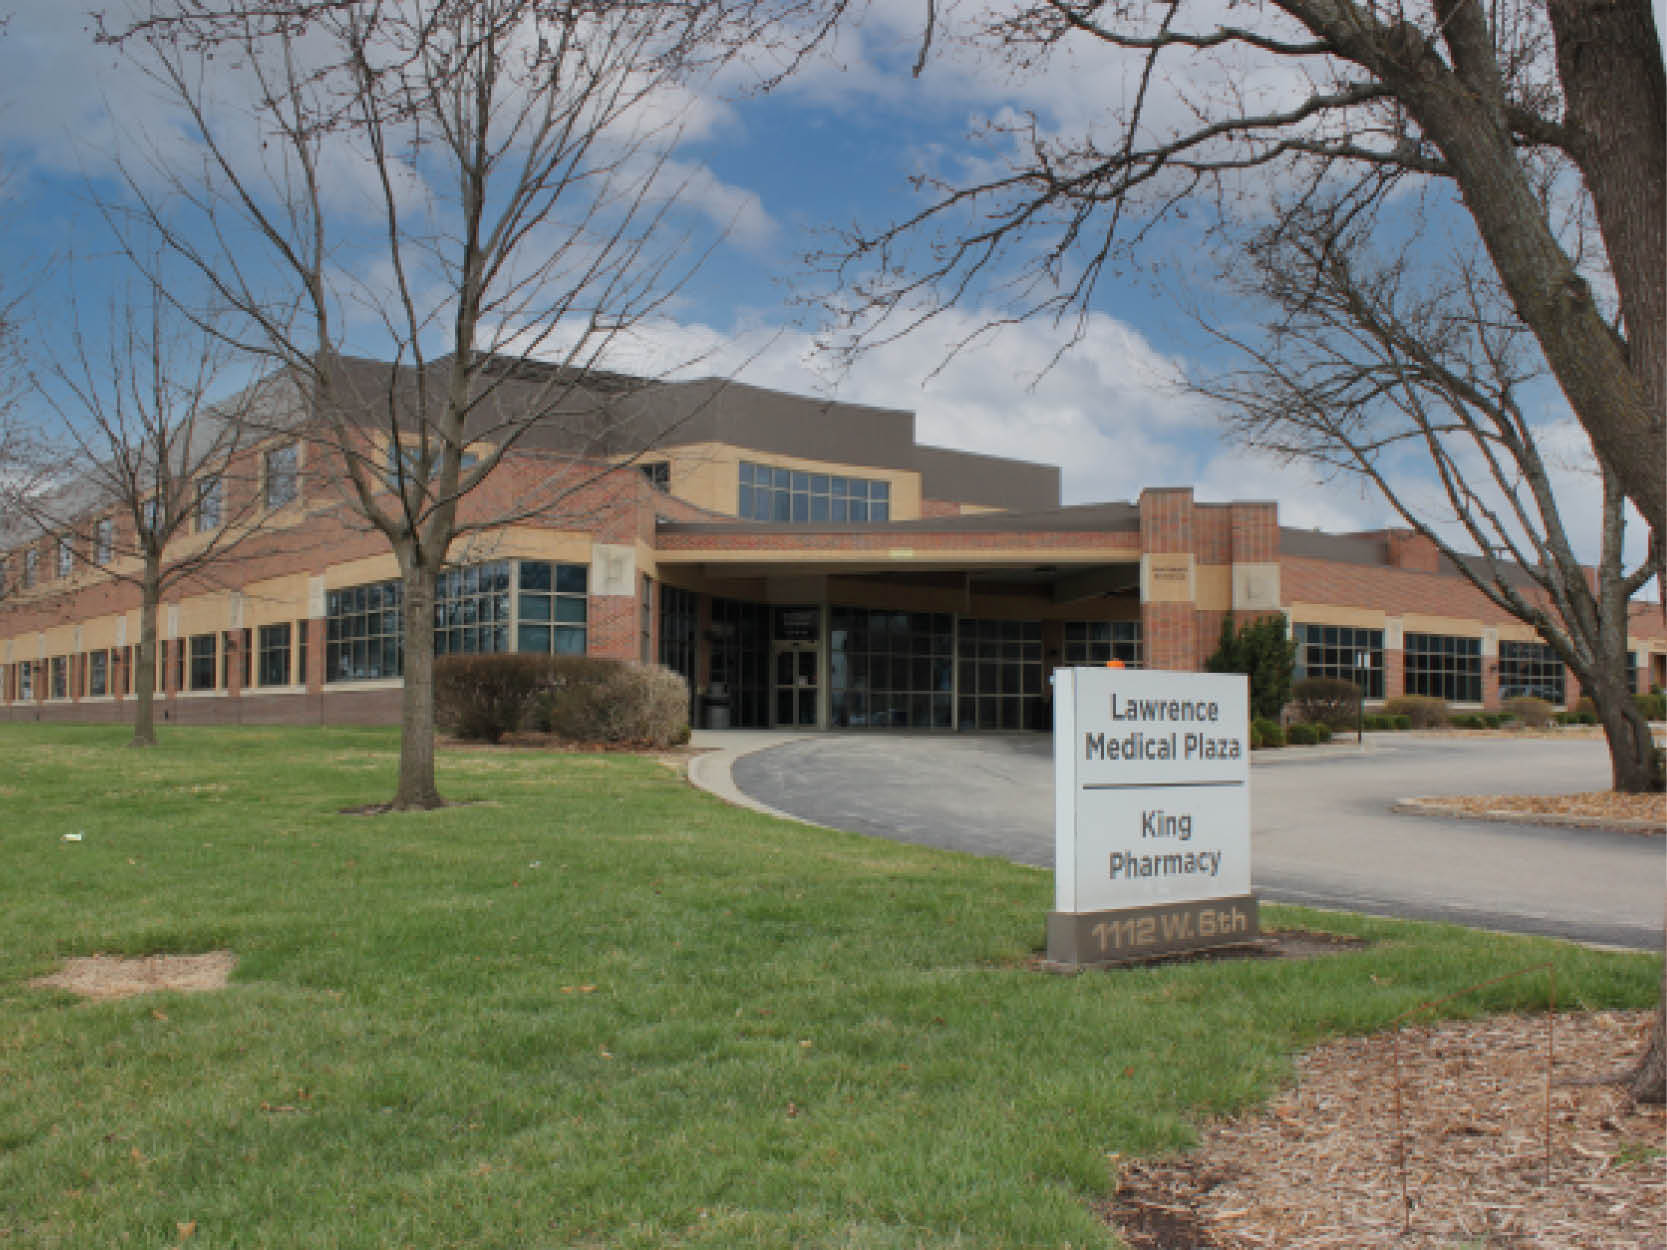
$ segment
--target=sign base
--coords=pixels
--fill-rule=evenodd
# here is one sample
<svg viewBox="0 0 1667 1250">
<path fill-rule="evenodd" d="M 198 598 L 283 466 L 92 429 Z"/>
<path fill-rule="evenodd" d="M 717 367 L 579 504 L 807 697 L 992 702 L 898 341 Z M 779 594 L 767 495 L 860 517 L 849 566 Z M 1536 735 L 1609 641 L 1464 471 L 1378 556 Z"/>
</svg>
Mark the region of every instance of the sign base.
<svg viewBox="0 0 1667 1250">
<path fill-rule="evenodd" d="M 1242 944 L 1259 936 L 1259 905 L 1253 893 L 1241 896 L 1093 912 L 1050 912 L 1047 917 L 1047 958 L 1050 963 L 1069 967 L 1133 962 L 1176 953 Z"/>
</svg>

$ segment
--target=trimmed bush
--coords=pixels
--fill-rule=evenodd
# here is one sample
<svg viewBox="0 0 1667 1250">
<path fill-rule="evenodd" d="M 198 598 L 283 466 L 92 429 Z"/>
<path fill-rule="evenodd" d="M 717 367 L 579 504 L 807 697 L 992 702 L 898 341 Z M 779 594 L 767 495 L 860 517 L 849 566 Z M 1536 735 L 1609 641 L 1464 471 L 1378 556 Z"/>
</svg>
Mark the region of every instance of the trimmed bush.
<svg viewBox="0 0 1667 1250">
<path fill-rule="evenodd" d="M 1310 746 L 1318 743 L 1319 739 L 1316 723 L 1296 722 L 1287 727 L 1286 734 L 1286 741 L 1293 746 Z"/>
<path fill-rule="evenodd" d="M 1657 721 L 1667 720 L 1667 696 L 1657 690 L 1651 693 L 1634 695 L 1634 699 L 1639 710 L 1648 720 Z"/>
<path fill-rule="evenodd" d="M 1509 717 L 1501 713 L 1486 713 L 1482 715 L 1482 719 L 1487 728 L 1494 729 L 1500 728 L 1508 721 Z"/>
<path fill-rule="evenodd" d="M 519 728 L 532 699 L 547 684 L 547 657 L 534 655 L 449 655 L 435 658 L 434 693 L 436 722 L 462 738 L 497 743 L 504 735 Z"/>
<path fill-rule="evenodd" d="M 688 689 L 682 677 L 658 666 L 580 656 L 522 655 L 441 656 L 435 666 L 436 720 L 462 738 L 494 742 L 524 725 L 578 742 L 666 747 L 689 740 Z"/>
<path fill-rule="evenodd" d="M 1542 728 L 1551 723 L 1553 712 L 1552 704 L 1535 696 L 1519 695 L 1504 700 L 1504 711 L 1528 728 Z M 1557 719 L 1559 724 L 1566 723 L 1562 714 L 1558 713 Z"/>
<path fill-rule="evenodd" d="M 1364 729 L 1371 731 L 1387 731 L 1395 728 L 1393 718 L 1386 714 L 1367 714 L 1364 719 Z"/>
<path fill-rule="evenodd" d="M 1356 724 L 1359 710 L 1360 693 L 1358 687 L 1346 679 L 1323 677 L 1308 677 L 1296 682 L 1292 689 L 1293 703 L 1298 719 L 1304 722 L 1321 722 L 1336 728 L 1352 727 Z"/>
<path fill-rule="evenodd" d="M 1482 729 L 1491 727 L 1485 717 L 1479 713 L 1463 713 L 1452 715 L 1449 719 L 1449 723 L 1455 727 L 1473 729 Z"/>
<path fill-rule="evenodd" d="M 1445 701 L 1437 697 L 1420 695 L 1401 695 L 1386 701 L 1385 709 L 1391 716 L 1406 716 L 1411 728 L 1422 729 L 1438 727 L 1447 723 L 1449 719 L 1449 710 Z"/>
<path fill-rule="evenodd" d="M 586 668 L 572 667 L 557 674 L 550 688 L 539 695 L 535 708 L 535 721 L 557 735 L 573 741 L 609 744 L 635 744 L 661 748 L 686 742 L 690 736 L 688 687 L 681 676 L 661 666 L 573 657 L 551 657 L 555 659 L 586 659 Z"/>
<path fill-rule="evenodd" d="M 1329 743 L 1333 737 L 1333 731 L 1332 727 L 1323 723 L 1314 723 L 1313 726 L 1319 743 Z"/>
<path fill-rule="evenodd" d="M 1409 730 L 1412 726 L 1412 721 L 1410 716 L 1405 714 L 1398 714 L 1387 717 L 1391 723 L 1391 728 L 1395 730 Z"/>
<path fill-rule="evenodd" d="M 1285 746 L 1285 735 L 1278 723 L 1268 718 L 1258 717 L 1251 721 L 1251 748 L 1276 748 Z"/>
</svg>

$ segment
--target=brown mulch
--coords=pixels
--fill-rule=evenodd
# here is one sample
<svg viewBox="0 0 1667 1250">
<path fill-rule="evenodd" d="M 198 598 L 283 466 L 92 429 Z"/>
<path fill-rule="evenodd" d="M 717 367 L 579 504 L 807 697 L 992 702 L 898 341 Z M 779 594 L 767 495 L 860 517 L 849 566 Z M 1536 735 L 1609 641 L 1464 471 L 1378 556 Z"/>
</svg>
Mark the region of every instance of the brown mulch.
<svg viewBox="0 0 1667 1250">
<path fill-rule="evenodd" d="M 1667 833 L 1667 796 L 1656 794 L 1628 794 L 1606 791 L 1551 795 L 1483 795 L 1423 796 L 1405 801 L 1407 806 L 1426 813 L 1483 819 L 1506 819 L 1525 816 L 1553 823 L 1569 823 L 1647 833 Z"/>
<path fill-rule="evenodd" d="M 29 981 L 32 987 L 62 989 L 82 997 L 98 1000 L 119 999 L 157 991 L 202 992 L 225 988 L 237 957 L 230 951 L 220 950 L 191 955 L 156 955 L 132 958 L 103 955 L 67 959 L 58 972 Z"/>
<path fill-rule="evenodd" d="M 1348 1038 L 1317 1048 L 1299 1059 L 1297 1085 L 1261 1113 L 1206 1126 L 1198 1150 L 1178 1159 L 1118 1163 L 1116 1195 L 1099 1212 L 1135 1250 L 1354 1250 L 1370 1246 L 1407 1250 L 1623 1250 L 1667 1249 L 1667 1122 L 1661 1108 L 1635 1108 L 1621 1086 L 1602 1082 L 1642 1050 L 1651 1018 L 1648 1012 L 1601 1012 L 1550 1016 L 1552 1066 L 1550 1178 L 1546 1175 L 1547 1016 L 1508 1016 L 1407 1028 L 1398 1035 L 1408 1208 L 1403 1208 L 1395 1125 L 1394 1035 Z"/>
</svg>

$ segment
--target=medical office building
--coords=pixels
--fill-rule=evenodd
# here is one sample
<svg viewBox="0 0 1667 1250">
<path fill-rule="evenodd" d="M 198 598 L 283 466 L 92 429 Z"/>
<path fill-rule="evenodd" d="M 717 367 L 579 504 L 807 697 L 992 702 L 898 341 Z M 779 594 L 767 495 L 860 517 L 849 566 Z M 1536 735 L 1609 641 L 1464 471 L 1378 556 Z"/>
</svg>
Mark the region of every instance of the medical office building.
<svg viewBox="0 0 1667 1250">
<path fill-rule="evenodd" d="M 662 431 L 645 454 L 587 448 L 579 465 L 559 432 L 530 441 L 469 506 L 487 510 L 518 474 L 583 468 L 586 482 L 556 514 L 500 527 L 455 548 L 434 609 L 441 653 L 532 651 L 658 661 L 688 678 L 696 720 L 713 726 L 1031 731 L 1049 724 L 1048 674 L 1055 665 L 1104 664 L 1197 670 L 1216 647 L 1224 618 L 1284 615 L 1298 643 L 1299 672 L 1364 682 L 1370 701 L 1407 693 L 1438 695 L 1457 707 L 1490 708 L 1518 692 L 1573 706 L 1577 685 L 1530 629 L 1492 606 L 1413 533 L 1329 534 L 1283 527 L 1272 501 L 1202 502 L 1186 487 L 1149 487 L 1135 501 L 1061 506 L 1058 468 L 919 444 L 912 412 L 844 404 L 713 380 L 659 384 L 633 394 L 635 432 Z M 370 723 L 398 721 L 401 588 L 386 542 L 347 515 L 298 401 L 293 435 L 277 435 L 252 453 L 247 481 L 266 523 L 210 573 L 166 598 L 159 615 L 158 719 L 179 723 Z M 137 589 L 114 576 L 122 517 L 82 528 L 92 542 L 51 534 L 0 534 L 0 720 L 114 720 L 128 717 L 138 636 Z M 1638 607 L 1628 634 L 1637 689 L 1667 684 L 1667 628 L 1657 607 Z M 387 367 L 351 361 L 370 380 Z"/>
</svg>

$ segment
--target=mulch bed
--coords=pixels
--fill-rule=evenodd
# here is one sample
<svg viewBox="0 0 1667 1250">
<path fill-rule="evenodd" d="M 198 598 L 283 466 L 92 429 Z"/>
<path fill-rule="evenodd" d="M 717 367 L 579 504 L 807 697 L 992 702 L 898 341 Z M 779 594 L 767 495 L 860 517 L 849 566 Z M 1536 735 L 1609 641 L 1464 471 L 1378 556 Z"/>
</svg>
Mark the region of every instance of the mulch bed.
<svg viewBox="0 0 1667 1250">
<path fill-rule="evenodd" d="M 1582 1250 L 1660 1250 L 1667 1247 L 1667 1166 L 1663 1109 L 1634 1107 L 1622 1087 L 1606 1081 L 1643 1048 L 1651 1013 L 1600 1012 L 1551 1016 L 1550 1177 L 1546 1153 L 1548 1016 L 1507 1016 L 1405 1029 L 1400 1034 L 1400 1083 L 1407 1205 L 1403 1207 L 1401 1154 L 1396 1145 L 1394 1035 L 1342 1039 L 1311 1051 L 1298 1061 L 1298 1084 L 1261 1113 L 1205 1126 L 1198 1149 L 1178 1159 L 1117 1162 L 1117 1192 L 1099 1212 L 1135 1250 L 1351 1250 L 1376 1246 L 1413 1250 L 1578 1248 Z"/>
</svg>

